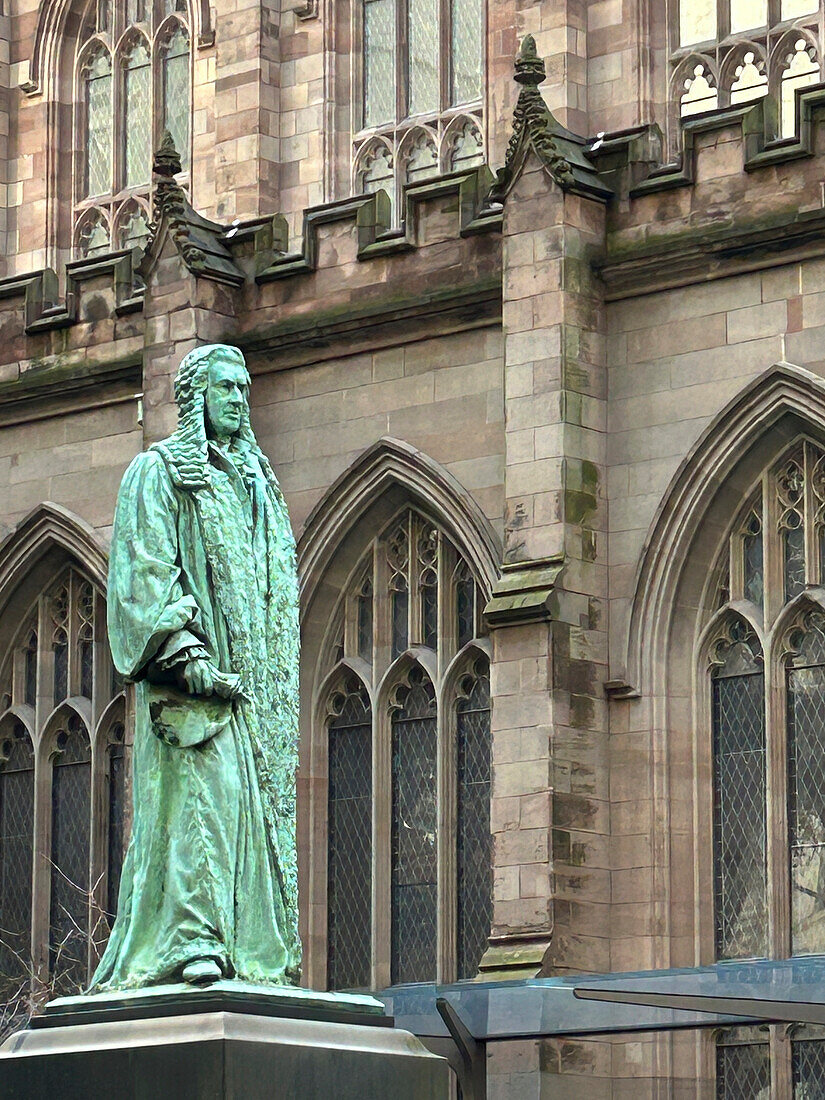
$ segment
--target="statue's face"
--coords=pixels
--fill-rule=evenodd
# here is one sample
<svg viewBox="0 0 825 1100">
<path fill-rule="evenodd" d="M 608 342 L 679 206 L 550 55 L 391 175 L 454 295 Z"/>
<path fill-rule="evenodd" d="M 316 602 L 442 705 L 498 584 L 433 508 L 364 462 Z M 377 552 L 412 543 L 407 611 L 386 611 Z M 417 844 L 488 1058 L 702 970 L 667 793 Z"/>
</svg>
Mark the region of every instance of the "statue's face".
<svg viewBox="0 0 825 1100">
<path fill-rule="evenodd" d="M 210 365 L 206 394 L 207 434 L 210 438 L 227 439 L 239 432 L 247 402 L 248 387 L 246 370 L 242 365 L 234 361 L 216 361 Z"/>
</svg>

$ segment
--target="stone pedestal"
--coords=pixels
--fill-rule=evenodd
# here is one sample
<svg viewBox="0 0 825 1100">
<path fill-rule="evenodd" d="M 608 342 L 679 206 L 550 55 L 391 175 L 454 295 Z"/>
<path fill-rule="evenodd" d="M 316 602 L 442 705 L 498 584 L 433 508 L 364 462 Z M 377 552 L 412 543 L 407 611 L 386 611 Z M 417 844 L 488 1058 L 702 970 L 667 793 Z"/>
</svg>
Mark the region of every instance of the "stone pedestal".
<svg viewBox="0 0 825 1100">
<path fill-rule="evenodd" d="M 368 996 L 324 994 L 220 982 L 202 989 L 179 985 L 132 992 L 55 1000 L 27 1029 L 10 1037 L 0 1050 L 0 1100 L 103 1100 L 110 1097 L 125 1100 L 317 1100 L 334 1097 L 338 1100 L 445 1100 L 449 1096 L 448 1063 L 428 1052 L 414 1035 L 394 1028 L 381 1003 Z"/>
</svg>

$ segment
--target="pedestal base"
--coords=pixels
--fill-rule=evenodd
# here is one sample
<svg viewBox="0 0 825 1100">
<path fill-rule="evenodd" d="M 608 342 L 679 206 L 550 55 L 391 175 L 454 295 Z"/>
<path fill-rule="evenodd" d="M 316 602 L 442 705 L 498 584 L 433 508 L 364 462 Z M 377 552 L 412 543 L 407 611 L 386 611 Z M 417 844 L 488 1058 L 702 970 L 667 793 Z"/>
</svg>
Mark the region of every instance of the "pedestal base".
<svg viewBox="0 0 825 1100">
<path fill-rule="evenodd" d="M 447 1061 L 430 1054 L 412 1034 L 393 1028 L 380 1003 L 369 997 L 323 994 L 219 982 L 205 989 L 171 986 L 125 994 L 67 998 L 52 1002 L 28 1029 L 11 1036 L 0 1050 L 0 1100 L 177 1100 L 305 1100 L 446 1100 L 449 1094 Z"/>
</svg>

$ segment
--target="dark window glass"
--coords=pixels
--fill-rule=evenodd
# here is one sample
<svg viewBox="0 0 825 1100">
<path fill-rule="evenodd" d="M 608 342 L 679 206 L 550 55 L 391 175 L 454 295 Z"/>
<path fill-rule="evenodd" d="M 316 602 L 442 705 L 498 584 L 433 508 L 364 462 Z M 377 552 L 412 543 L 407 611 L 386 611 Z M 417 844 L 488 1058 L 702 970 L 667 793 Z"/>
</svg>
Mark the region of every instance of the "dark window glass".
<svg viewBox="0 0 825 1100">
<path fill-rule="evenodd" d="M 796 667 L 789 668 L 787 676 L 788 734 L 789 775 L 788 780 L 790 850 L 792 901 L 792 949 L 794 954 L 821 953 L 825 948 L 825 617 L 812 613 L 806 619 L 803 629 L 791 639 L 797 652 Z"/>
<path fill-rule="evenodd" d="M 770 1100 L 770 1052 L 768 1042 L 736 1045 L 718 1045 L 717 1050 L 717 1100 Z"/>
<path fill-rule="evenodd" d="M 107 912 L 113 920 L 116 915 L 124 852 L 125 793 L 125 759 L 124 730 L 122 725 L 117 725 L 113 731 L 111 742 L 108 749 L 109 763 L 108 863 L 107 888 Z"/>
<path fill-rule="evenodd" d="M 58 754 L 54 760 L 52 783 L 51 893 L 49 943 L 49 961 L 56 988 L 63 993 L 81 990 L 87 979 L 87 961 L 89 926 L 90 787 L 91 757 L 88 735 L 80 722 L 73 716 L 57 737 Z"/>
<path fill-rule="evenodd" d="M 329 779 L 328 792 L 328 942 L 327 975 L 329 989 L 369 988 L 371 965 L 372 759 L 371 709 L 366 689 L 356 679 L 347 683 L 347 690 L 333 698 L 335 714 L 328 726 Z"/>
<path fill-rule="evenodd" d="M 805 589 L 805 575 L 804 530 L 801 517 L 797 513 L 793 513 L 797 525 L 786 529 L 783 534 L 785 599 L 789 601 Z"/>
<path fill-rule="evenodd" d="M 101 48 L 89 60 L 86 67 L 86 134 L 85 191 L 88 196 L 107 194 L 111 190 L 112 166 L 111 132 L 112 128 L 112 83 L 111 64 L 107 53 Z"/>
<path fill-rule="evenodd" d="M 178 27 L 172 35 L 163 53 L 163 103 L 164 127 L 169 130 L 181 159 L 182 170 L 187 171 L 189 164 L 189 120 L 190 82 L 189 39 L 183 28 Z"/>
<path fill-rule="evenodd" d="M 59 628 L 55 633 L 53 640 L 53 666 L 54 674 L 53 679 L 54 703 L 57 704 L 66 699 L 68 692 L 68 638 L 65 630 Z"/>
<path fill-rule="evenodd" d="M 757 605 L 762 606 L 764 590 L 763 540 L 761 520 L 758 515 L 753 514 L 748 523 L 743 541 L 744 563 L 744 585 L 745 597 Z"/>
<path fill-rule="evenodd" d="M 432 981 L 436 976 L 437 948 L 437 729 L 435 697 L 432 684 L 419 667 L 410 672 L 409 683 L 398 695 L 400 706 L 394 713 L 392 723 L 392 895 L 391 982 Z"/>
<path fill-rule="evenodd" d="M 0 736 L 0 859 L 0 1000 L 11 999 L 28 981 L 30 966 L 34 791 L 34 759 L 31 741 L 22 724 L 16 723 Z"/>
<path fill-rule="evenodd" d="M 458 578 L 456 588 L 456 610 L 458 647 L 461 648 L 472 640 L 475 636 L 474 610 L 476 599 L 476 590 L 475 583 L 468 570 L 464 567 Z"/>
<path fill-rule="evenodd" d="M 392 592 L 391 600 L 392 610 L 392 655 L 394 659 L 406 650 L 408 646 L 408 618 L 409 598 L 405 578 L 398 578 L 398 583 L 400 587 Z"/>
<path fill-rule="evenodd" d="M 825 1040 L 807 1040 L 792 1042 L 792 1067 L 794 1096 L 795 1100 L 820 1100 L 825 1094 Z"/>
<path fill-rule="evenodd" d="M 124 66 L 124 124 L 126 185 L 130 187 L 148 183 L 150 174 L 152 133 L 151 104 L 151 73 L 149 53 L 144 43 L 140 41 L 134 44 L 127 55 Z"/>
<path fill-rule="evenodd" d="M 458 780 L 457 829 L 458 883 L 458 979 L 474 977 L 487 944 L 492 917 L 492 841 L 490 823 L 491 745 L 490 722 L 490 685 L 487 661 L 478 661 L 472 678 L 462 686 L 468 694 L 457 703 L 457 758 Z"/>
<path fill-rule="evenodd" d="M 358 653 L 361 658 L 371 664 L 372 659 L 373 637 L 373 592 L 371 579 L 367 578 L 363 583 L 357 598 L 358 636 Z"/>
<path fill-rule="evenodd" d="M 37 679 L 38 639 L 36 631 L 32 631 L 27 642 L 24 657 L 24 694 L 25 702 L 31 706 L 36 706 Z"/>
<path fill-rule="evenodd" d="M 714 755 L 714 826 L 717 950 L 720 959 L 766 955 L 767 944 L 765 757 L 764 678 L 746 644 L 734 640 L 727 650 L 724 664 L 715 672 L 712 687 Z"/>
</svg>

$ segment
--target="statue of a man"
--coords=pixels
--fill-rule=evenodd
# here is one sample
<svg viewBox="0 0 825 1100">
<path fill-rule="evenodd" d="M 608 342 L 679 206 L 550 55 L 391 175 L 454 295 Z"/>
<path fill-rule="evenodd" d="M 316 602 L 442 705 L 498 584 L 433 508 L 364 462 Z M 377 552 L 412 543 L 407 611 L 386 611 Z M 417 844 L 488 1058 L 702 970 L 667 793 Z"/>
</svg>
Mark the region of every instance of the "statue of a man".
<svg viewBox="0 0 825 1100">
<path fill-rule="evenodd" d="M 174 383 L 180 423 L 175 434 L 136 457 L 124 476 L 118 498 L 109 571 L 108 622 L 112 657 L 119 672 L 136 683 L 136 722 L 133 767 L 134 814 L 131 840 L 123 869 L 117 919 L 91 988 L 120 989 L 180 980 L 201 984 L 224 977 L 288 985 L 300 968 L 295 837 L 295 780 L 298 710 L 298 594 L 294 541 L 284 500 L 271 467 L 256 443 L 249 421 L 249 376 L 239 349 L 210 344 L 185 356 Z"/>
</svg>

